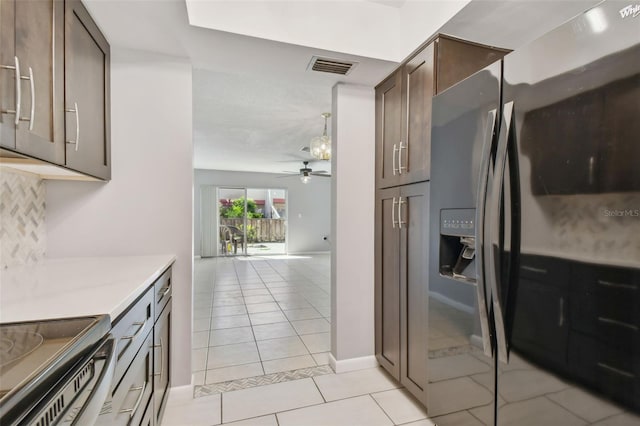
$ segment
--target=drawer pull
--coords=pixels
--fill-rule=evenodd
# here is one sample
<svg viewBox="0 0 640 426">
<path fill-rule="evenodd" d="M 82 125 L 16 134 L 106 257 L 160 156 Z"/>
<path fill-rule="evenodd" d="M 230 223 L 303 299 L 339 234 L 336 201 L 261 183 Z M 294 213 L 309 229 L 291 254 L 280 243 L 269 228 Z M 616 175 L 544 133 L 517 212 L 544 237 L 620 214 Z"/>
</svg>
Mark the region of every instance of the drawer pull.
<svg viewBox="0 0 640 426">
<path fill-rule="evenodd" d="M 520 267 L 524 270 L 526 270 L 532 272 L 544 274 L 547 274 L 548 271 L 545 269 L 533 267 L 531 266 L 523 265 Z"/>
<path fill-rule="evenodd" d="M 604 369 L 617 374 L 628 378 L 633 378 L 637 377 L 633 374 L 613 367 L 601 362 L 598 362 L 597 365 L 603 369 Z"/>
<path fill-rule="evenodd" d="M 160 367 L 160 372 L 158 373 L 154 373 L 154 376 L 160 376 L 161 379 L 163 375 L 164 364 L 163 366 L 163 352 L 162 348 L 163 348 L 162 338 L 160 338 L 160 344 L 158 345 L 154 345 L 154 348 L 159 348 L 160 350 L 160 363 L 159 361 Z"/>
<path fill-rule="evenodd" d="M 638 287 L 632 284 L 615 283 L 613 282 L 603 280 L 599 280 L 596 282 L 601 285 L 607 287 L 617 288 L 631 290 L 637 290 Z"/>
<path fill-rule="evenodd" d="M 170 292 L 171 288 L 172 287 L 168 286 L 165 288 L 160 290 L 158 293 L 159 298 L 158 301 L 159 302 Z"/>
<path fill-rule="evenodd" d="M 147 382 L 145 381 L 142 386 L 138 387 L 134 387 L 129 389 L 129 392 L 134 391 L 140 391 L 140 393 L 133 407 L 129 409 L 126 409 L 120 410 L 120 413 L 130 413 L 130 419 L 132 419 L 135 415 L 142 401 L 144 393 L 145 393 Z"/>
<path fill-rule="evenodd" d="M 133 335 L 129 335 L 121 337 L 120 340 L 134 340 L 143 330 L 146 323 L 147 322 L 135 322 L 131 325 L 138 325 L 139 327 Z"/>
<path fill-rule="evenodd" d="M 607 324 L 609 324 L 626 328 L 630 329 L 634 331 L 638 331 L 638 327 L 632 324 L 630 324 L 620 321 L 615 320 L 608 318 L 602 317 L 598 317 L 598 321 Z"/>
</svg>

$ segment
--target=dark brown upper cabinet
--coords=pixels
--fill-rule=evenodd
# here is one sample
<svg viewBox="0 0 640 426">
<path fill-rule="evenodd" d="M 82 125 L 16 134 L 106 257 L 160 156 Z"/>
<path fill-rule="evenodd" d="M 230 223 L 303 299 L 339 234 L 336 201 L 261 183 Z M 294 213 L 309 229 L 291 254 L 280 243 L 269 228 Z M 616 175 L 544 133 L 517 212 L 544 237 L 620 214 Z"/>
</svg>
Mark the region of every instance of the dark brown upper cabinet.
<svg viewBox="0 0 640 426">
<path fill-rule="evenodd" d="M 85 177 L 106 180 L 110 179 L 109 60 L 109 45 L 80 0 L 0 0 L 0 139 L 1 157 L 8 157 L 18 169 L 22 161 L 26 164 L 41 161 L 82 173 L 75 178 Z"/>
<path fill-rule="evenodd" d="M 52 163 L 64 164 L 64 79 L 64 4 L 57 0 L 36 0 L 32 1 L 0 0 L 0 101 L 2 113 L 0 120 L 0 147 Z"/>
<path fill-rule="evenodd" d="M 376 87 L 376 188 L 384 188 L 430 180 L 430 159 L 431 113 L 432 97 L 477 71 L 503 57 L 508 51 L 465 41 L 442 35 L 438 35 L 425 43 L 418 49 L 389 77 Z"/>
<path fill-rule="evenodd" d="M 110 46 L 80 0 L 65 0 L 65 73 L 66 167 L 106 180 L 110 179 L 110 88 L 109 84 L 110 56 Z"/>
<path fill-rule="evenodd" d="M 523 152 L 531 157 L 531 190 L 534 195 L 556 195 L 637 192 L 640 187 L 640 146 L 637 142 L 640 131 L 640 102 L 639 75 L 636 74 L 593 89 L 574 94 L 569 97 L 528 112 L 524 115 L 520 139 Z M 552 88 L 553 80 L 548 83 Z"/>
</svg>

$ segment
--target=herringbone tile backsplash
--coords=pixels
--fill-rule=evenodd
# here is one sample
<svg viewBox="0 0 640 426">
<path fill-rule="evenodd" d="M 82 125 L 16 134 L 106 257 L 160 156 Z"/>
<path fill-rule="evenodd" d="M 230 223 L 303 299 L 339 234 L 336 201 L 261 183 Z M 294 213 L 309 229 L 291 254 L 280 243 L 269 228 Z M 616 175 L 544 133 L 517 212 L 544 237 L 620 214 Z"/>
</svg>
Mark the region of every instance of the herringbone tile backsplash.
<svg viewBox="0 0 640 426">
<path fill-rule="evenodd" d="M 46 248 L 45 213 L 45 186 L 43 181 L 37 177 L 24 174 L 15 173 L 0 168 L 0 268 L 6 268 L 12 266 L 35 263 L 44 257 Z"/>
</svg>

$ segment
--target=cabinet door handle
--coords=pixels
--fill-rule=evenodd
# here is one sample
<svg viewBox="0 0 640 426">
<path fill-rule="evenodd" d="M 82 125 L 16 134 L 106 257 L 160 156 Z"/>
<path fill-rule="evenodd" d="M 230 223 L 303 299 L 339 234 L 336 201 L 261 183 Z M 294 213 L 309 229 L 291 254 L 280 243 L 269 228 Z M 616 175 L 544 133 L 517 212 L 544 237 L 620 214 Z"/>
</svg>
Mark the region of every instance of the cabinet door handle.
<svg viewBox="0 0 640 426">
<path fill-rule="evenodd" d="M 19 76 L 23 80 L 30 80 L 31 101 L 30 116 L 28 117 L 20 117 L 20 120 L 25 121 L 29 121 L 29 130 L 31 131 L 33 130 L 35 114 L 35 101 L 36 103 L 35 94 L 35 82 L 32 68 L 29 66 L 29 76 Z"/>
<path fill-rule="evenodd" d="M 393 176 L 396 176 L 397 172 L 396 161 L 396 154 L 398 151 L 397 144 L 394 144 L 393 147 L 392 165 L 393 171 Z"/>
<path fill-rule="evenodd" d="M 64 110 L 67 112 L 71 112 L 75 113 L 76 123 L 76 136 L 75 140 L 71 140 L 65 142 L 68 144 L 75 144 L 75 151 L 77 152 L 79 148 L 80 132 L 79 111 L 78 105 L 77 102 L 74 102 L 74 108 L 72 109 L 68 109 Z"/>
<path fill-rule="evenodd" d="M 407 149 L 407 146 L 402 143 L 402 140 L 399 145 L 398 152 L 398 171 L 400 175 L 402 174 L 402 170 L 406 170 L 407 168 L 404 166 L 402 166 L 402 151 L 403 149 Z"/>
<path fill-rule="evenodd" d="M 170 284 L 168 285 L 164 289 L 160 289 L 160 290 L 158 293 L 158 302 L 159 302 L 169 293 L 171 289 Z"/>
<path fill-rule="evenodd" d="M 129 392 L 139 390 L 140 392 L 138 397 L 133 407 L 129 409 L 124 409 L 120 410 L 120 413 L 130 413 L 130 419 L 132 419 L 135 415 L 142 401 L 144 393 L 145 393 L 147 382 L 145 381 L 142 386 L 130 388 Z"/>
<path fill-rule="evenodd" d="M 402 220 L 402 205 L 407 203 L 404 200 L 403 202 L 402 197 L 399 197 L 398 206 L 398 225 L 399 229 L 402 229 L 402 225 L 404 225 L 407 223 L 406 222 Z"/>
<path fill-rule="evenodd" d="M 392 228 L 395 229 L 396 227 L 396 207 L 398 203 L 395 197 L 393 197 L 392 206 Z"/>
<path fill-rule="evenodd" d="M 141 333 L 144 328 L 146 322 L 135 322 L 131 325 L 137 325 L 139 326 L 135 333 L 133 335 L 129 335 L 121 337 L 120 340 L 133 340 Z"/>
<path fill-rule="evenodd" d="M 564 325 L 564 319 L 565 321 L 564 314 L 564 299 L 562 296 L 559 300 L 559 319 L 558 326 L 561 327 Z"/>
<path fill-rule="evenodd" d="M 21 80 L 20 65 L 18 57 L 14 55 L 14 65 L 0 65 L 0 69 L 7 69 L 15 71 L 15 110 L 2 110 L 1 113 L 11 114 L 15 114 L 15 118 L 14 123 L 16 126 L 19 124 L 21 112 L 21 86 L 20 82 Z"/>
<path fill-rule="evenodd" d="M 160 361 L 159 363 L 161 368 L 159 373 L 153 374 L 156 376 L 160 376 L 161 379 L 163 375 L 164 366 L 163 363 L 163 349 L 162 351 L 163 346 L 162 337 L 160 337 L 159 340 L 160 340 L 160 344 L 158 345 L 154 345 L 154 348 L 159 348 L 160 350 Z"/>
<path fill-rule="evenodd" d="M 631 290 L 636 290 L 639 288 L 632 284 L 617 283 L 609 281 L 601 280 L 600 279 L 597 281 L 599 285 L 607 287 L 622 289 Z"/>
<path fill-rule="evenodd" d="M 521 268 L 521 269 L 536 273 L 545 274 L 547 274 L 548 271 L 545 269 L 535 267 L 526 265 L 522 265 Z"/>
</svg>

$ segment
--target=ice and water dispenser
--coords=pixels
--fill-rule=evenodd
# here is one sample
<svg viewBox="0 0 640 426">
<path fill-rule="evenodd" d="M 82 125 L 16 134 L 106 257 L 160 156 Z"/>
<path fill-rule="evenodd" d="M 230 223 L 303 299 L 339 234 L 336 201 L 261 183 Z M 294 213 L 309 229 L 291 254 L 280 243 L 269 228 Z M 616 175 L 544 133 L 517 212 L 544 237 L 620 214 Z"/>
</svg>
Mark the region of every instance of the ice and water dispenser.
<svg viewBox="0 0 640 426">
<path fill-rule="evenodd" d="M 475 255 L 476 246 L 475 241 L 475 209 L 442 209 L 440 212 L 440 230 L 439 271 L 441 275 L 462 281 L 469 282 L 476 282 Z"/>
</svg>

